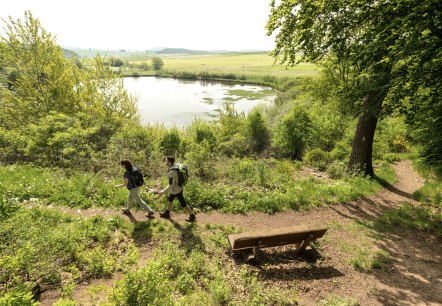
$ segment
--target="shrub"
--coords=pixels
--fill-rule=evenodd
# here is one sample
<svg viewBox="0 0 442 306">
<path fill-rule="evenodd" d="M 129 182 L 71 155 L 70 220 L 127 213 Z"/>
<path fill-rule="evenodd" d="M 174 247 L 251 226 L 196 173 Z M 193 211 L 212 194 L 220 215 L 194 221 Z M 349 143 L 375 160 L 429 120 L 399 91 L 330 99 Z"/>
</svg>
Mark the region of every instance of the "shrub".
<svg viewBox="0 0 442 306">
<path fill-rule="evenodd" d="M 375 136 L 373 148 L 373 156 L 376 158 L 381 159 L 388 153 L 404 153 L 408 151 L 409 145 L 407 139 L 408 129 L 402 117 L 393 116 L 391 117 L 387 117 L 380 121 L 377 126 Z"/>
<path fill-rule="evenodd" d="M 27 159 L 42 166 L 47 165 L 85 169 L 90 168 L 94 157 L 97 153 L 106 148 L 109 139 L 118 127 L 111 124 L 100 124 L 100 126 L 92 127 L 83 126 L 81 117 L 85 114 L 79 114 L 79 118 L 60 113 L 51 110 L 48 115 L 40 119 L 39 123 L 28 125 L 26 155 Z"/>
<path fill-rule="evenodd" d="M 153 70 L 161 70 L 163 68 L 164 64 L 163 60 L 159 57 L 152 57 L 151 60 L 151 62 Z"/>
<path fill-rule="evenodd" d="M 40 303 L 34 300 L 34 295 L 28 285 L 22 284 L 5 293 L 3 296 L 0 296 L 0 305 L 15 306 L 36 306 Z"/>
<path fill-rule="evenodd" d="M 204 142 L 208 144 L 210 149 L 212 150 L 216 147 L 217 141 L 215 132 L 217 127 L 212 123 L 198 119 L 195 119 L 192 123 L 189 128 L 189 132 L 191 135 L 193 142 L 200 144 Z"/>
<path fill-rule="evenodd" d="M 110 59 L 111 61 L 110 66 L 115 67 L 120 67 L 124 65 L 124 62 L 120 59 L 116 58 L 112 58 Z"/>
<path fill-rule="evenodd" d="M 266 123 L 259 109 L 254 108 L 248 115 L 246 119 L 245 129 L 246 133 L 246 137 L 250 151 L 254 153 L 260 153 L 269 147 L 270 143 L 270 133 Z"/>
<path fill-rule="evenodd" d="M 7 130 L 1 127 L 0 128 L 0 162 L 7 163 L 7 164 L 16 162 L 25 161 L 25 152 L 27 144 L 27 140 L 26 136 L 21 134 L 19 130 Z"/>
<path fill-rule="evenodd" d="M 225 102 L 223 105 L 223 108 L 218 110 L 219 114 L 220 136 L 220 141 L 222 142 L 227 141 L 233 136 L 243 131 L 244 123 L 244 114 L 242 113 L 239 114 L 235 109 L 233 103 L 229 102 Z"/>
<path fill-rule="evenodd" d="M 328 166 L 326 171 L 329 176 L 334 179 L 339 179 L 345 176 L 346 174 L 347 169 L 346 165 L 342 162 L 335 161 Z"/>
<path fill-rule="evenodd" d="M 311 120 L 307 112 L 302 107 L 296 107 L 287 115 L 283 119 L 281 123 L 277 125 L 275 133 L 274 146 L 278 155 L 285 157 L 289 157 L 293 159 L 300 159 L 305 149 L 307 140 L 310 134 Z"/>
<path fill-rule="evenodd" d="M 168 277 L 170 267 L 164 266 L 162 261 L 152 261 L 142 269 L 137 271 L 126 274 L 123 279 L 116 286 L 110 299 L 118 305 L 171 305 L 173 301 L 171 293 L 173 286 Z"/>
<path fill-rule="evenodd" d="M 247 141 L 245 135 L 238 133 L 231 136 L 230 136 L 228 140 L 221 143 L 220 143 L 219 147 L 219 151 L 226 155 L 226 156 L 230 157 L 234 156 L 239 157 L 245 156 L 247 151 L 247 144 L 246 146 Z"/>
<path fill-rule="evenodd" d="M 196 175 L 203 179 L 214 179 L 216 176 L 214 166 L 214 157 L 210 149 L 210 144 L 205 140 L 201 143 L 196 143 L 192 144 L 191 149 L 187 155 L 187 160 L 189 165 Z"/>
<path fill-rule="evenodd" d="M 138 125 L 126 125 L 112 137 L 109 142 L 107 152 L 107 160 L 115 164 L 119 160 L 123 158 L 128 158 L 130 159 L 143 170 L 148 169 L 147 165 L 151 157 L 154 146 L 151 133 L 148 129 Z"/>
<path fill-rule="evenodd" d="M 163 154 L 168 155 L 176 155 L 180 147 L 181 143 L 181 139 L 178 130 L 174 128 L 168 131 L 164 134 L 160 140 L 159 145 L 159 147 Z"/>
<path fill-rule="evenodd" d="M 304 159 L 307 164 L 322 171 L 325 170 L 328 162 L 328 154 L 319 148 L 314 148 L 306 153 Z"/>
</svg>

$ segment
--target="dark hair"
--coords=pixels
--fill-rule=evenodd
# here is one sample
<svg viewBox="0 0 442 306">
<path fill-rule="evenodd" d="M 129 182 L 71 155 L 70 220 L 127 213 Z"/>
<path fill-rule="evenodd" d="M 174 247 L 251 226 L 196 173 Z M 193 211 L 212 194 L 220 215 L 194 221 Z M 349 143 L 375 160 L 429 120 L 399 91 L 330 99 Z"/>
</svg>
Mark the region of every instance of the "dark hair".
<svg viewBox="0 0 442 306">
<path fill-rule="evenodd" d="M 172 164 L 176 163 L 175 162 L 175 158 L 172 156 L 167 156 L 166 158 L 168 162 L 170 162 Z"/>
<path fill-rule="evenodd" d="M 121 160 L 120 163 L 121 165 L 125 165 L 124 166 L 127 171 L 131 171 L 133 168 L 133 166 L 130 160 L 124 159 L 125 160 Z"/>
</svg>

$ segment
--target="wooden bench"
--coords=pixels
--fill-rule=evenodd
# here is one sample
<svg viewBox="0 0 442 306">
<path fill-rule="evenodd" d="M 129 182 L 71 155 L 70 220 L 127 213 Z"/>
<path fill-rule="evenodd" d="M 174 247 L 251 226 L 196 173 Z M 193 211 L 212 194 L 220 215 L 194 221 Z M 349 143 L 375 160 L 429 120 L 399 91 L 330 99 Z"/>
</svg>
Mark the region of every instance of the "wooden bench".
<svg viewBox="0 0 442 306">
<path fill-rule="evenodd" d="M 295 256 L 303 252 L 310 243 L 323 236 L 327 230 L 327 228 L 316 228 L 301 226 L 295 226 L 297 227 L 292 227 L 269 230 L 228 235 L 228 238 L 232 252 L 241 252 L 247 262 L 255 259 L 256 253 L 260 248 L 263 248 L 279 246 L 291 244 L 296 244 Z"/>
</svg>

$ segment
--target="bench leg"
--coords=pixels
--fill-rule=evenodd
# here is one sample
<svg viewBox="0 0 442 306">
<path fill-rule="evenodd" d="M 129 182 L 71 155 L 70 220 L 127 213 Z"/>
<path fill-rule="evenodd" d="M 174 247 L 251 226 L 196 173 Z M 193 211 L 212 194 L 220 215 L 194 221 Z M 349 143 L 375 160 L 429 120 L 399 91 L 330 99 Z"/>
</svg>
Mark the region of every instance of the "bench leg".
<svg viewBox="0 0 442 306">
<path fill-rule="evenodd" d="M 245 263 L 250 263 L 254 261 L 255 260 L 256 252 L 253 247 L 253 249 L 242 251 L 242 258 Z"/>
<path fill-rule="evenodd" d="M 295 256 L 299 255 L 300 253 L 304 251 L 309 244 L 311 242 L 315 240 L 313 235 L 311 234 L 309 234 L 302 242 L 300 246 L 296 249 Z"/>
<path fill-rule="evenodd" d="M 259 240 L 258 243 L 250 250 L 251 249 L 242 252 L 242 255 L 244 262 L 249 263 L 251 263 L 255 261 L 257 252 L 259 250 L 261 243 Z"/>
</svg>

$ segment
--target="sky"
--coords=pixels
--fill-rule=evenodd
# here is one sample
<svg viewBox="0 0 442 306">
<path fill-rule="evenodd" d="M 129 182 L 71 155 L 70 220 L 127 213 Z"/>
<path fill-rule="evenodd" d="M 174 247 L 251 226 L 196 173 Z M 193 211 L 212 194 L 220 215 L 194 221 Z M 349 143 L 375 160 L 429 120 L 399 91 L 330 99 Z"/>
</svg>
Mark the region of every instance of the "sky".
<svg viewBox="0 0 442 306">
<path fill-rule="evenodd" d="M 274 46 L 274 39 L 266 35 L 265 27 L 270 11 L 269 0 L 159 0 L 155 1 L 147 0 L 122 0 L 118 1 L 110 0 L 77 0 L 73 1 L 53 0 L 18 0 L 6 1 L 2 0 L 0 4 L 0 18 L 5 20 L 10 16 L 15 20 L 24 18 L 24 10 L 29 10 L 41 23 L 46 30 L 56 35 L 56 40 L 58 44 L 64 47 L 107 49 L 145 50 L 160 47 L 183 48 L 197 50 L 227 50 L 231 51 L 250 50 L 272 50 Z M 0 28 L 4 28 L 3 20 Z"/>
</svg>

